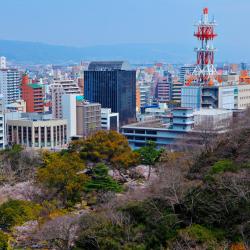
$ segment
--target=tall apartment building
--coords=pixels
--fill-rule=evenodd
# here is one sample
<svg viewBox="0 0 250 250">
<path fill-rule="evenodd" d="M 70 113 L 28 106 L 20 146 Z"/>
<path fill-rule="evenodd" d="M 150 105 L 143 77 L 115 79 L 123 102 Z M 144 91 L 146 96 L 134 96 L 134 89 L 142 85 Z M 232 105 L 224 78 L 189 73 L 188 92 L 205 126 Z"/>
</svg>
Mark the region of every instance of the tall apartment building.
<svg viewBox="0 0 250 250">
<path fill-rule="evenodd" d="M 79 136 L 86 137 L 101 129 L 101 105 L 97 103 L 91 103 L 84 101 L 78 101 L 76 105 L 76 111 L 77 123 L 76 121 L 77 135 Z"/>
<path fill-rule="evenodd" d="M 52 101 L 52 117 L 55 119 L 60 119 L 63 117 L 62 106 L 62 98 L 63 94 L 75 94 L 79 95 L 81 91 L 80 90 L 77 84 L 74 80 L 55 80 L 53 84 L 50 85 L 50 89 Z"/>
<path fill-rule="evenodd" d="M 172 82 L 172 93 L 171 100 L 179 103 L 181 102 L 181 90 L 184 84 L 183 83 L 179 81 L 178 77 L 173 77 Z"/>
<path fill-rule="evenodd" d="M 26 103 L 26 112 L 30 112 L 43 113 L 44 111 L 44 90 L 42 85 L 38 83 L 30 83 L 28 74 L 26 72 L 23 76 L 21 86 L 21 97 Z"/>
<path fill-rule="evenodd" d="M 120 124 L 127 124 L 136 121 L 136 70 L 131 70 L 129 66 L 126 62 L 121 61 L 119 62 L 91 62 L 87 71 L 84 72 L 84 94 L 85 98 L 91 102 L 101 103 L 102 108 L 111 108 L 112 112 L 119 113 Z"/>
<path fill-rule="evenodd" d="M 20 99 L 20 73 L 15 69 L 0 69 L 0 94 L 4 95 L 3 96 L 3 100 L 5 104 L 9 104 L 15 102 L 15 101 Z"/>
<path fill-rule="evenodd" d="M 163 78 L 158 81 L 156 87 L 156 92 L 155 96 L 157 101 L 161 103 L 165 103 L 170 101 L 171 100 L 172 92 L 172 82 L 170 78 Z"/>
</svg>

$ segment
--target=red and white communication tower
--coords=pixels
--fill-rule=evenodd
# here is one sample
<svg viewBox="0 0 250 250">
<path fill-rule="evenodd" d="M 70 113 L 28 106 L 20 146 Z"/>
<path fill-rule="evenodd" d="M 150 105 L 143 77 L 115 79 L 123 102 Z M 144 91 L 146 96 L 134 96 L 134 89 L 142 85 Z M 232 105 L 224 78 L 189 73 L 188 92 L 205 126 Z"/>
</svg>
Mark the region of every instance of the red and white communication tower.
<svg viewBox="0 0 250 250">
<path fill-rule="evenodd" d="M 213 46 L 213 40 L 218 36 L 215 32 L 215 28 L 216 24 L 215 20 L 210 21 L 209 18 L 208 12 L 208 8 L 204 8 L 203 10 L 203 14 L 201 20 L 200 20 L 197 25 L 196 23 L 197 29 L 194 34 L 194 35 L 201 43 L 201 47 L 194 50 L 197 52 L 197 64 L 195 69 L 193 73 L 193 75 L 196 79 L 196 83 L 201 85 L 205 85 L 212 81 L 214 81 L 213 80 L 217 74 L 216 70 L 214 66 L 214 55 L 216 50 Z"/>
</svg>

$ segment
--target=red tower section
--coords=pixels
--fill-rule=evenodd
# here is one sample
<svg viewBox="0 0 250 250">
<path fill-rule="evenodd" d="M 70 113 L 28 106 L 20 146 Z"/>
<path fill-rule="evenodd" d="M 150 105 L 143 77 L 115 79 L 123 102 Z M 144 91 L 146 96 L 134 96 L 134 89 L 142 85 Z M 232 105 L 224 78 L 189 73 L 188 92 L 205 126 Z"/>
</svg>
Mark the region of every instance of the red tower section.
<svg viewBox="0 0 250 250">
<path fill-rule="evenodd" d="M 213 40 L 218 36 L 215 32 L 215 28 L 216 24 L 214 20 L 209 22 L 209 18 L 208 13 L 209 13 L 208 8 L 204 8 L 203 11 L 203 15 L 201 19 L 196 26 L 197 26 L 197 30 L 195 31 L 194 36 L 201 42 L 201 46 L 198 48 L 196 48 L 197 56 L 197 65 L 193 75 L 197 76 L 197 82 L 206 84 L 211 78 L 213 76 L 216 74 L 216 71 L 213 64 L 214 64 L 214 58 L 215 50 L 213 46 Z"/>
</svg>

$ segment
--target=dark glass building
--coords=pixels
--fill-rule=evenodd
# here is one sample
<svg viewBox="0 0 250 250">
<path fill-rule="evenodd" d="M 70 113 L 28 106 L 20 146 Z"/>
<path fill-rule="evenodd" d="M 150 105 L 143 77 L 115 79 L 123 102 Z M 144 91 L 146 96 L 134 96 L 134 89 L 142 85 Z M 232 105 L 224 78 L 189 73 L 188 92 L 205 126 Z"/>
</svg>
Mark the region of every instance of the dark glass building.
<svg viewBox="0 0 250 250">
<path fill-rule="evenodd" d="M 136 120 L 136 71 L 130 69 L 129 65 L 125 62 L 121 61 L 122 62 L 91 62 L 87 71 L 84 72 L 84 93 L 85 99 L 91 102 L 96 102 L 101 104 L 102 108 L 111 108 L 112 112 L 118 112 L 120 120 L 120 125 L 130 124 Z"/>
</svg>

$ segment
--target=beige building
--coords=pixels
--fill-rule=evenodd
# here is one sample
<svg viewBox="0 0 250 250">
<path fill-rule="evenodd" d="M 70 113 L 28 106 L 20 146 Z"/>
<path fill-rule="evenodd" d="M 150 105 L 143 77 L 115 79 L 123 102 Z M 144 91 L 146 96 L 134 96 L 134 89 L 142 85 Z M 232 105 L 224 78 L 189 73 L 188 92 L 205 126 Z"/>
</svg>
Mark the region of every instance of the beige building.
<svg viewBox="0 0 250 250">
<path fill-rule="evenodd" d="M 84 137 L 88 136 L 97 131 L 101 129 L 101 104 L 95 103 L 91 103 L 84 101 L 80 101 L 82 102 L 77 102 L 76 109 L 76 119 L 77 135 L 80 136 Z"/>
<path fill-rule="evenodd" d="M 31 148 L 46 148 L 53 149 L 66 147 L 68 142 L 67 135 L 67 121 L 63 120 L 38 120 L 30 118 L 21 118 L 23 119 L 12 120 L 8 120 L 6 123 L 7 131 L 6 129 L 7 137 L 7 141 L 8 145 L 19 144 Z"/>
<path fill-rule="evenodd" d="M 237 102 L 238 109 L 245 109 L 249 107 L 250 107 L 250 85 L 248 84 L 242 84 L 238 85 L 238 104 Z"/>
<path fill-rule="evenodd" d="M 77 83 L 73 80 L 55 80 L 53 84 L 50 87 L 51 96 L 52 104 L 52 117 L 55 119 L 61 119 L 63 118 L 62 105 L 62 95 L 65 94 L 80 94 L 80 88 L 79 88 Z"/>
</svg>

